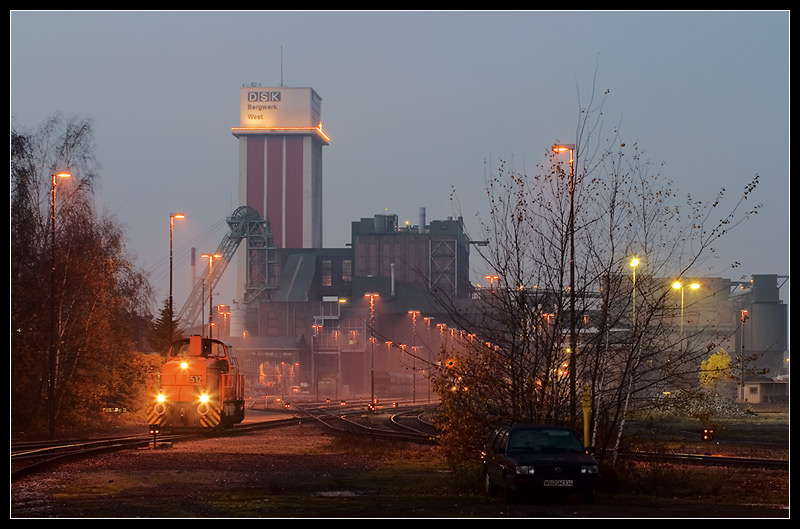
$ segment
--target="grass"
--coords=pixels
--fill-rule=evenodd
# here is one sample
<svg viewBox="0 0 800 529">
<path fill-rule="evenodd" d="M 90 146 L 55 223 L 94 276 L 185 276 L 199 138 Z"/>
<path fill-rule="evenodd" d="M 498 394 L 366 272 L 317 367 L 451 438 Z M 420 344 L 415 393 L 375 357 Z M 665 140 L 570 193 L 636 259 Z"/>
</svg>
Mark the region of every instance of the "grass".
<svg viewBox="0 0 800 529">
<path fill-rule="evenodd" d="M 612 494 L 696 500 L 715 503 L 789 505 L 789 479 L 787 471 L 779 470 L 729 468 L 692 466 L 667 463 L 639 463 L 621 460 L 614 469 L 604 468 L 605 489 Z M 714 419 L 708 425 L 689 418 L 668 418 L 646 423 L 637 423 L 634 428 L 638 435 L 627 440 L 631 448 L 652 452 L 682 451 L 692 453 L 705 453 L 710 449 L 711 454 L 782 459 L 788 459 L 789 439 L 789 414 L 786 408 L 763 408 L 750 417 Z M 715 428 L 714 441 L 710 444 L 703 442 L 701 436 L 703 427 Z"/>
</svg>

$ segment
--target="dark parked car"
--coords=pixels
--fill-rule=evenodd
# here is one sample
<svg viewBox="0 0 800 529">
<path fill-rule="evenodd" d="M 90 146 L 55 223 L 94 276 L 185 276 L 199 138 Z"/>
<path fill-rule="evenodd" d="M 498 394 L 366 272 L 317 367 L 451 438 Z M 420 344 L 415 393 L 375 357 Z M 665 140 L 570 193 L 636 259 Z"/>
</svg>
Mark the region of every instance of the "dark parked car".
<svg viewBox="0 0 800 529">
<path fill-rule="evenodd" d="M 482 453 L 485 486 L 487 494 L 493 495 L 502 490 L 510 501 L 520 493 L 556 491 L 582 494 L 585 500 L 592 501 L 599 474 L 598 463 L 569 428 L 553 425 L 518 424 L 513 426 L 497 428 L 489 437 Z"/>
</svg>

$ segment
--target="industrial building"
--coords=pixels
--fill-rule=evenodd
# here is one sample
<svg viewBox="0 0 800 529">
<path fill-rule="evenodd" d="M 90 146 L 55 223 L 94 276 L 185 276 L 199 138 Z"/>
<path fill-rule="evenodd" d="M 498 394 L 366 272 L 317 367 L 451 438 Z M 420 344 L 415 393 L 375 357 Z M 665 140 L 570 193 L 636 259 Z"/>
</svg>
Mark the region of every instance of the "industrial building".
<svg viewBox="0 0 800 529">
<path fill-rule="evenodd" d="M 177 317 L 190 326 L 201 320 L 199 329 L 228 339 L 237 349 L 237 356 L 254 394 L 279 395 L 316 392 L 328 397 L 343 397 L 374 392 L 393 395 L 426 393 L 421 371 L 433 358 L 434 346 L 422 337 L 435 320 L 444 322 L 444 316 L 436 313 L 436 298 L 468 299 L 470 295 L 469 268 L 469 242 L 461 219 L 425 220 L 425 209 L 421 207 L 419 224 L 399 226 L 396 215 L 386 213 L 352 222 L 352 241 L 347 248 L 325 248 L 322 243 L 322 150 L 331 140 L 321 129 L 321 98 L 312 88 L 242 86 L 240 93 L 240 124 L 230 130 L 239 143 L 239 206 L 228 219 L 229 231 Z M 236 262 L 238 300 L 213 320 L 210 308 L 207 329 L 202 316 L 217 282 L 231 262 Z M 424 354 L 425 362 L 417 362 L 415 356 Z"/>
<path fill-rule="evenodd" d="M 739 288 L 731 296 L 737 311 L 739 327 L 736 333 L 735 354 L 751 367 L 741 373 L 737 398 L 740 402 L 755 403 L 781 403 L 788 404 L 789 394 L 788 308 L 780 298 L 780 288 L 788 281 L 788 277 L 774 274 L 753 275 L 750 282 L 739 284 Z"/>
<path fill-rule="evenodd" d="M 469 243 L 460 220 L 433 221 L 424 226 L 397 227 L 396 216 L 383 214 L 353 222 L 353 240 L 348 248 L 299 248 L 276 249 L 278 276 L 276 282 L 247 303 L 237 304 L 232 311 L 229 340 L 236 347 L 244 372 L 268 394 L 288 394 L 300 392 L 322 392 L 321 397 L 339 398 L 375 392 L 378 396 L 428 394 L 422 372 L 429 362 L 435 361 L 435 348 L 431 342 L 433 323 L 446 323 L 446 317 L 437 307 L 438 296 L 469 299 Z M 373 344 L 377 344 L 378 354 L 374 355 Z"/>
<path fill-rule="evenodd" d="M 475 293 L 469 274 L 470 242 L 461 217 L 427 221 L 425 207 L 420 207 L 418 223 L 399 225 L 397 215 L 385 212 L 351 222 L 351 243 L 345 248 L 323 247 L 322 176 L 322 151 L 332 141 L 322 129 L 321 97 L 311 88 L 263 87 L 252 85 L 240 89 L 240 124 L 230 130 L 239 143 L 239 206 L 228 220 L 230 231 L 219 247 L 220 261 L 207 271 L 212 288 L 230 262 L 236 262 L 238 299 L 211 331 L 233 343 L 252 395 L 286 396 L 300 393 L 321 398 L 349 398 L 355 395 L 406 396 L 421 400 L 430 397 L 424 371 L 436 363 L 440 347 L 456 336 L 441 302 L 469 304 Z M 749 373 L 761 370 L 773 378 L 788 371 L 787 311 L 779 295 L 778 276 L 759 276 L 744 285 L 720 278 L 705 278 L 703 299 L 693 302 L 685 320 L 690 327 L 713 323 L 734 339 L 736 355 L 754 357 Z M 208 297 L 200 280 L 179 316 L 185 323 L 195 321 Z"/>
</svg>

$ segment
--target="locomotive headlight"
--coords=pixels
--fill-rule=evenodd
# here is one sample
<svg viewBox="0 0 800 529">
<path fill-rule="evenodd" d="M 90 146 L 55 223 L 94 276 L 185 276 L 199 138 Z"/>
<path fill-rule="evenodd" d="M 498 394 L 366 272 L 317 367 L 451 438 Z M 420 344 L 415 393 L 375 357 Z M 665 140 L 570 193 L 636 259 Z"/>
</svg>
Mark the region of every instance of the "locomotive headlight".
<svg viewBox="0 0 800 529">
<path fill-rule="evenodd" d="M 165 404 L 166 396 L 161 391 L 156 398 L 157 403 L 155 405 L 153 410 L 158 416 L 166 414 L 167 408 Z"/>
<path fill-rule="evenodd" d="M 204 392 L 199 397 L 200 402 L 197 407 L 197 411 L 199 415 L 204 416 L 209 413 L 210 409 L 208 404 L 209 398 L 208 394 Z"/>
<path fill-rule="evenodd" d="M 186 369 L 187 369 L 189 365 L 187 360 L 186 362 L 185 360 L 181 362 L 180 367 L 185 370 Z"/>
</svg>

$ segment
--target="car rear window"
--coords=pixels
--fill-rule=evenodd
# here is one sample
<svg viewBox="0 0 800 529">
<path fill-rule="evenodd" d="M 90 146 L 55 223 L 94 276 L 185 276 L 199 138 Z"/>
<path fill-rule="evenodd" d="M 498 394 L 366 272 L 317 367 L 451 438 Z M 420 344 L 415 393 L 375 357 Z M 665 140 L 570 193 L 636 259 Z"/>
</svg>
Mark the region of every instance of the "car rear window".
<svg viewBox="0 0 800 529">
<path fill-rule="evenodd" d="M 540 451 L 551 450 L 584 451 L 583 447 L 573 433 L 567 430 L 555 429 L 520 429 L 512 432 L 509 440 L 508 451 Z"/>
</svg>

